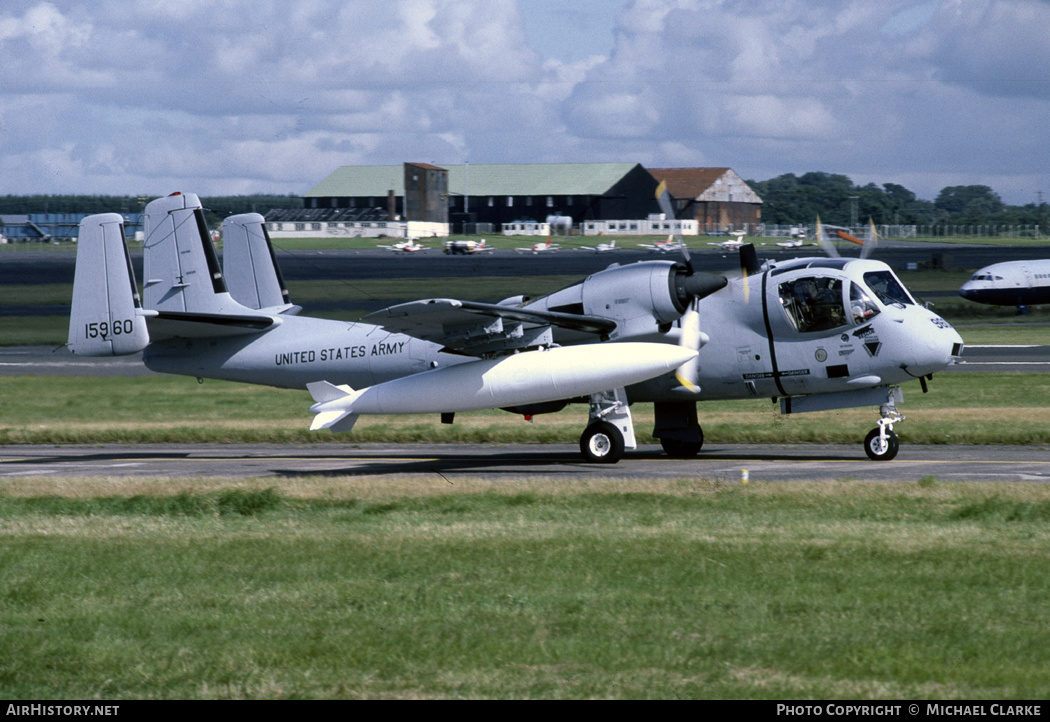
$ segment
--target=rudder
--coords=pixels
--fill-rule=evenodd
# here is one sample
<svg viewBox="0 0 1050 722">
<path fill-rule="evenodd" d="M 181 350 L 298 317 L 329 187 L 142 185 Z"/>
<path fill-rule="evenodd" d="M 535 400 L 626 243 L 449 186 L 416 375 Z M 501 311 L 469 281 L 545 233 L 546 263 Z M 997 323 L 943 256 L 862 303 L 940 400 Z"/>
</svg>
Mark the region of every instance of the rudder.
<svg viewBox="0 0 1050 722">
<path fill-rule="evenodd" d="M 144 271 L 143 300 L 145 308 L 161 312 L 223 315 L 240 314 L 250 310 L 235 301 L 229 293 L 210 236 L 199 199 L 194 193 L 176 193 L 150 202 L 144 210 Z"/>
<path fill-rule="evenodd" d="M 223 223 L 223 270 L 229 292 L 237 302 L 254 309 L 272 309 L 280 307 L 283 312 L 291 308 L 290 298 L 265 227 L 263 216 L 257 213 L 247 213 L 227 217 Z"/>
<path fill-rule="evenodd" d="M 69 331 L 67 345 L 74 354 L 89 356 L 127 355 L 143 350 L 150 341 L 142 311 L 138 288 L 127 247 L 122 216 L 113 212 L 85 217 L 80 223 Z"/>
</svg>

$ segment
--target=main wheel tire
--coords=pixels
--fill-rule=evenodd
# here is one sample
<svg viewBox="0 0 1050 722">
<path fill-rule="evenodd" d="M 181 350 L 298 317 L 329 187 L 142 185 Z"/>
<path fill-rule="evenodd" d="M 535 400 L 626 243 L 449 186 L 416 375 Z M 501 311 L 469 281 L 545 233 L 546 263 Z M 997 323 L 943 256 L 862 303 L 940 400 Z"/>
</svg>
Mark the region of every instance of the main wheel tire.
<svg viewBox="0 0 1050 722">
<path fill-rule="evenodd" d="M 871 460 L 882 461 L 888 461 L 894 459 L 899 450 L 899 440 L 896 434 L 892 431 L 886 431 L 886 437 L 885 444 L 881 443 L 879 429 L 877 428 L 869 432 L 865 439 L 864 444 L 865 451 L 867 455 Z"/>
<path fill-rule="evenodd" d="M 678 439 L 666 438 L 661 438 L 660 443 L 665 453 L 671 458 L 684 459 L 695 458 L 701 450 L 703 445 L 703 435 L 701 430 L 699 441 L 686 441 Z"/>
<path fill-rule="evenodd" d="M 593 463 L 616 463 L 621 459 L 624 453 L 624 437 L 617 427 L 607 422 L 596 422 L 587 427 L 580 439 L 580 449 L 586 460 Z"/>
</svg>

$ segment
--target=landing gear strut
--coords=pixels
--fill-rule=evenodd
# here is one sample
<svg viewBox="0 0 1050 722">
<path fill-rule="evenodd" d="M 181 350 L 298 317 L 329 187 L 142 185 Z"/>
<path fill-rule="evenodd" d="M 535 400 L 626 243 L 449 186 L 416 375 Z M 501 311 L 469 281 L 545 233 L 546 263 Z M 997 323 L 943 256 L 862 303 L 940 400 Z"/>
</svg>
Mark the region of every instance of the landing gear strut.
<svg viewBox="0 0 1050 722">
<path fill-rule="evenodd" d="M 703 432 L 698 421 L 695 401 L 685 401 L 681 402 L 654 402 L 655 420 L 654 437 L 658 438 L 665 453 L 672 458 L 683 459 L 694 458 L 701 451 L 704 441 Z"/>
<path fill-rule="evenodd" d="M 587 461 L 595 463 L 616 463 L 621 459 L 626 449 L 633 449 L 637 446 L 634 433 L 632 419 L 624 390 L 619 388 L 590 396 L 589 422 L 580 439 L 581 452 Z"/>
<path fill-rule="evenodd" d="M 865 452 L 870 459 L 887 461 L 894 459 L 899 450 L 899 440 L 893 429 L 894 424 L 904 421 L 905 417 L 898 413 L 891 396 L 891 401 L 880 407 L 880 417 L 877 428 L 869 432 L 864 441 Z"/>
</svg>

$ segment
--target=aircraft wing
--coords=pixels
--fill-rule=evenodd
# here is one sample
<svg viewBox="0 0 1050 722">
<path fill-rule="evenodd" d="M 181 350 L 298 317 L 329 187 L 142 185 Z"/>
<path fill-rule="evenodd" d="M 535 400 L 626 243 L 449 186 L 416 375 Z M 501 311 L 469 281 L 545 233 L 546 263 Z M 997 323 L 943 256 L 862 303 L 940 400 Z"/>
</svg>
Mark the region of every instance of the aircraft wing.
<svg viewBox="0 0 1050 722">
<path fill-rule="evenodd" d="M 387 330 L 442 344 L 449 351 L 471 355 L 493 353 L 551 343 L 551 326 L 602 336 L 616 329 L 616 321 L 602 317 L 556 312 L 530 310 L 512 306 L 446 299 L 426 299 L 388 307 L 368 315 L 362 320 L 380 325 Z"/>
</svg>

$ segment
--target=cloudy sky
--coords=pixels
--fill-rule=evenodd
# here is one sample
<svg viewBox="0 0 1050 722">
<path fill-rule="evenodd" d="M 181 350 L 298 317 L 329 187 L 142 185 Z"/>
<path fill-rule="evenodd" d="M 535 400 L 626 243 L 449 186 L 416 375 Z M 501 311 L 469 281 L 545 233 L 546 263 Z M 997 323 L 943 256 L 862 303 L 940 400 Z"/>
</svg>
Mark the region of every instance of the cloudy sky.
<svg viewBox="0 0 1050 722">
<path fill-rule="evenodd" d="M 0 10 L 0 194 L 49 193 L 160 195 L 179 190 L 201 194 L 304 193 L 340 165 L 420 162 L 440 164 L 631 161 L 651 167 L 730 166 L 748 180 L 812 171 L 846 174 L 858 184 L 898 182 L 931 201 L 945 185 L 987 184 L 1013 205 L 1050 197 L 1050 0 L 1035 0 L 426 0 L 93 0 L 1 0 Z"/>
</svg>

